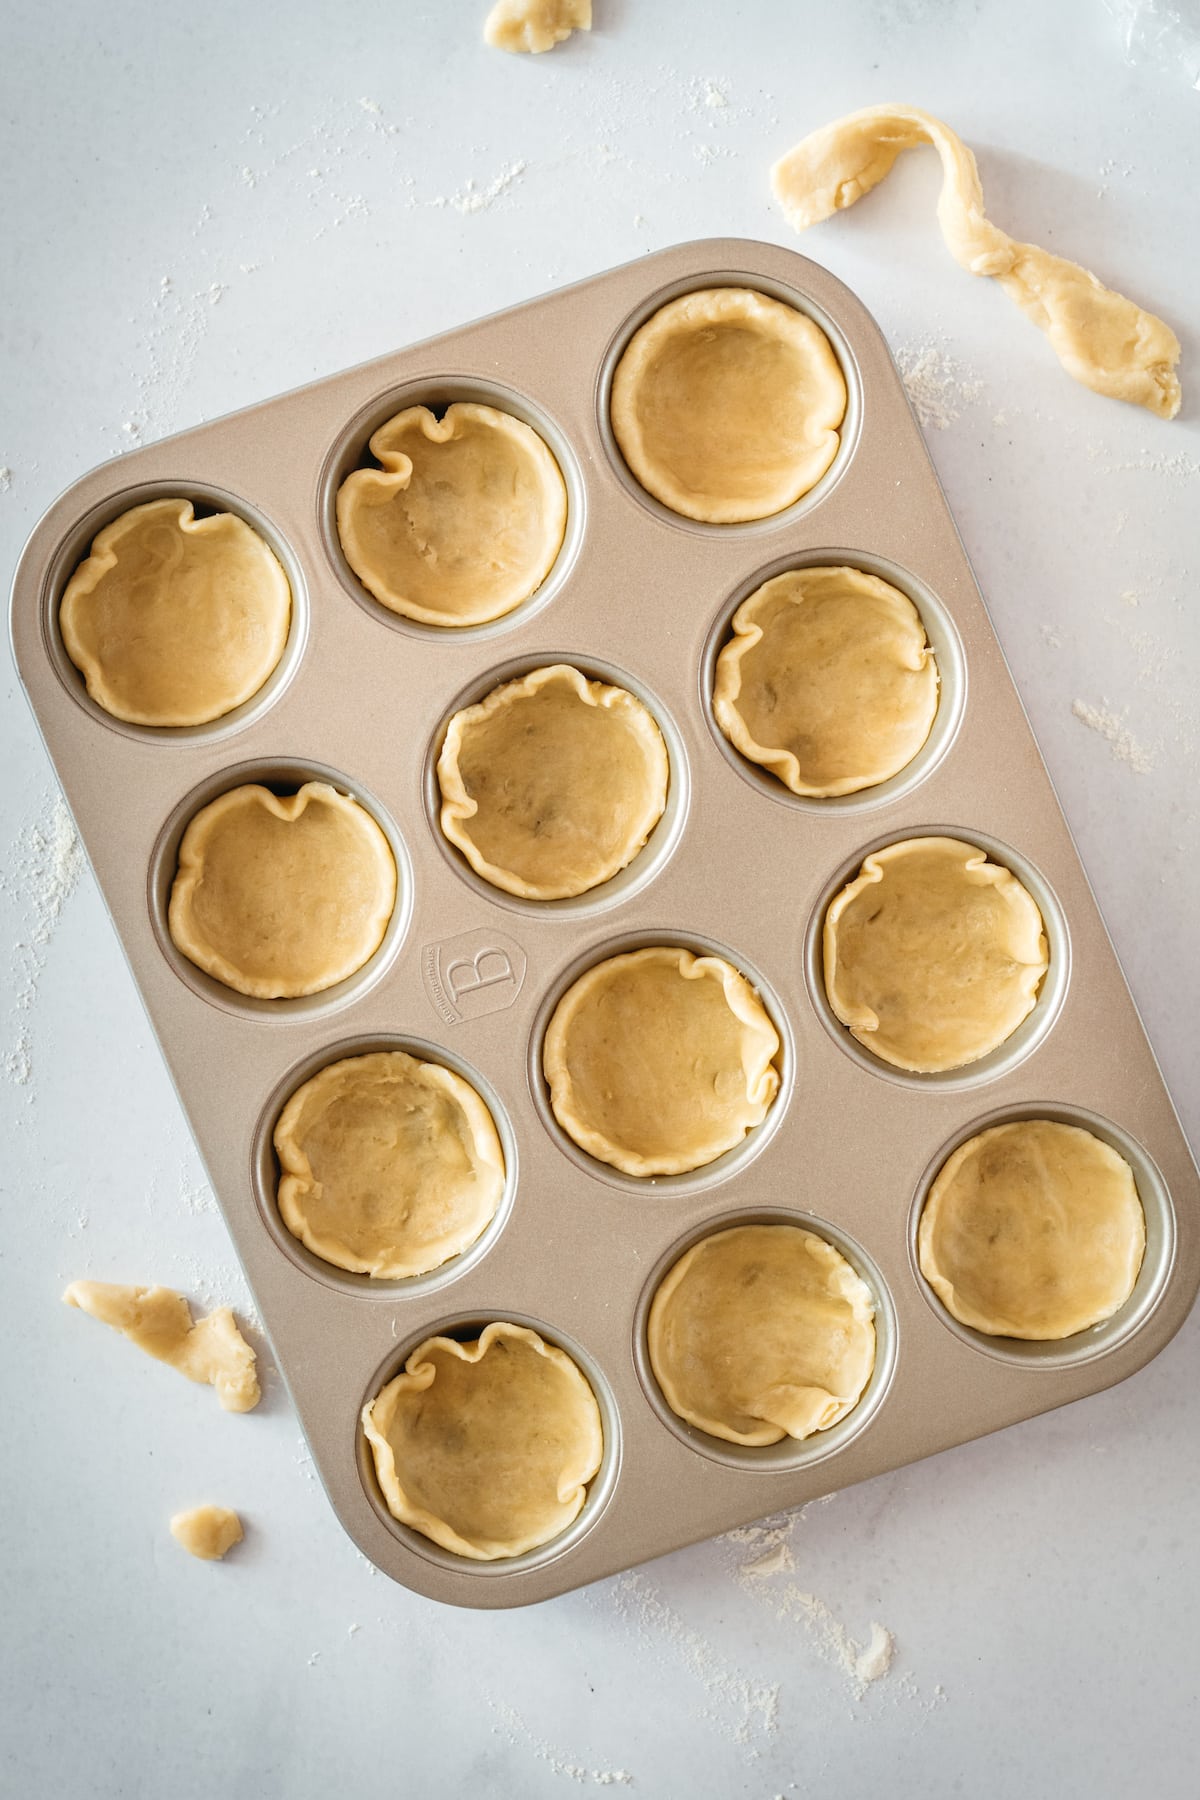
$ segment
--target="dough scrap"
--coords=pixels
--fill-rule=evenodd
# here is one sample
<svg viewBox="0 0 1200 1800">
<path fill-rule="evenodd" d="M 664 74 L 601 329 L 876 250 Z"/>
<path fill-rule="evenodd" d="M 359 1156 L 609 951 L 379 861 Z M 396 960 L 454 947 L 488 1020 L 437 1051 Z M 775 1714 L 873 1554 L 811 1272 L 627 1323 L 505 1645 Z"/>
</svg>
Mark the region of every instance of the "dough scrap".
<svg viewBox="0 0 1200 1800">
<path fill-rule="evenodd" d="M 508 893 L 545 901 L 583 894 L 613 877 L 635 857 L 665 811 L 670 765 L 660 729 L 647 708 L 626 689 L 587 679 L 578 669 L 562 664 L 544 667 L 494 689 L 482 702 L 453 715 L 438 762 L 442 831 L 486 881 Z"/>
<path fill-rule="evenodd" d="M 190 727 L 221 718 L 257 693 L 277 666 L 288 639 L 292 601 L 287 575 L 265 540 L 240 517 L 226 512 L 196 519 L 192 501 L 167 497 L 136 506 L 105 526 L 68 582 L 59 607 L 59 625 L 67 654 L 83 675 L 90 698 L 115 718 L 150 727 Z"/>
<path fill-rule="evenodd" d="M 169 907 L 169 932 L 176 947 L 193 963 L 235 991 L 258 998 L 292 998 L 323 991 L 359 970 L 379 948 L 396 903 L 397 869 L 385 834 L 365 807 L 322 781 L 310 781 L 283 799 L 255 783 L 231 789 L 201 809 L 188 824 L 181 843 Z"/>
<path fill-rule="evenodd" d="M 425 406 L 408 407 L 375 430 L 368 447 L 382 468 L 354 470 L 342 483 L 336 501 L 337 529 L 347 561 L 368 592 L 392 611 L 422 623 L 451 628 L 480 624 L 506 615 L 537 591 L 553 567 L 566 533 L 567 495 L 562 474 L 549 448 L 532 428 L 514 416 L 483 404 L 456 402 L 439 419 Z"/>
<path fill-rule="evenodd" d="M 822 798 L 852 793 L 888 780 L 910 763 L 928 737 L 938 705 L 938 672 L 918 610 L 904 593 L 879 578 L 851 566 L 796 569 L 769 580 L 741 603 L 732 619 L 733 636 L 717 658 L 712 707 L 719 727 L 744 757 L 769 769 L 795 794 Z"/>
<path fill-rule="evenodd" d="M 836 456 L 847 397 L 841 369 L 825 333 L 803 313 L 752 289 L 725 287 L 689 292 L 665 304 L 633 334 L 614 372 L 610 405 L 611 425 L 624 459 L 640 484 L 664 505 L 687 518 L 726 524 L 771 516 L 796 501 L 816 484 Z"/>
<path fill-rule="evenodd" d="M 974 1062 L 1004 1042 L 1033 1009 L 1050 959 L 1040 911 L 1029 893 L 1009 870 L 988 861 L 984 850 L 954 837 L 903 839 L 867 856 L 858 874 L 829 905 L 824 926 L 824 982 L 834 1014 L 871 1053 L 898 1068 L 923 1073 L 953 1069 Z"/>
<path fill-rule="evenodd" d="M 261 1398 L 254 1350 L 242 1337 L 229 1307 L 221 1307 L 193 1324 L 187 1300 L 180 1293 L 161 1286 L 147 1287 L 84 1280 L 70 1283 L 62 1300 L 121 1332 L 137 1347 L 197 1383 L 213 1385 L 223 1410 L 248 1413 Z"/>
<path fill-rule="evenodd" d="M 991 1127 L 960 1146 L 939 1171 L 923 1209 L 918 1232 L 919 1261 L 922 1273 L 956 1320 L 988 1335 L 1048 1341 L 1071 1337 L 1111 1317 L 1131 1297 L 1145 1251 L 1145 1218 L 1131 1167 L 1115 1149 L 1085 1129 L 1035 1117 Z"/>
<path fill-rule="evenodd" d="M 485 20 L 484 37 L 489 45 L 508 52 L 538 54 L 549 50 L 567 39 L 576 30 L 590 31 L 592 24 L 592 0 L 498 0 Z"/>
<path fill-rule="evenodd" d="M 233 1510 L 214 1504 L 206 1504 L 174 1515 L 170 1519 L 170 1530 L 176 1541 L 192 1556 L 202 1560 L 221 1560 L 231 1548 L 243 1540 L 243 1528 L 238 1514 Z"/>
<path fill-rule="evenodd" d="M 614 956 L 589 968 L 564 994 L 551 1017 L 543 1047 L 543 1066 L 555 1118 L 573 1141 L 592 1156 L 634 1177 L 686 1172 L 708 1164 L 737 1144 L 764 1119 L 779 1089 L 779 1037 L 753 986 L 724 959 L 662 944 Z"/>
<path fill-rule="evenodd" d="M 673 1265 L 654 1295 L 646 1331 L 652 1371 L 672 1411 L 691 1425 L 726 1441 L 749 1446 L 772 1445 L 787 1437 L 802 1440 L 833 1425 L 853 1409 L 867 1385 L 875 1363 L 874 1300 L 866 1284 L 836 1247 L 815 1233 L 791 1225 L 757 1224 L 731 1227 L 699 1240 Z"/>
<path fill-rule="evenodd" d="M 494 1321 L 471 1343 L 433 1336 L 411 1353 L 404 1368 L 363 1410 L 362 1421 L 386 1504 L 395 1517 L 455 1554 L 481 1561 L 515 1557 L 557 1537 L 577 1518 L 604 1454 L 600 1411 L 589 1383 L 571 1357 L 529 1328 Z"/>
<path fill-rule="evenodd" d="M 937 213 L 947 248 L 969 273 L 994 277 L 1023 312 L 1046 334 L 1065 369 L 1078 381 L 1102 395 L 1141 406 L 1168 420 L 1177 416 L 1182 394 L 1175 370 L 1181 352 L 1178 340 L 1168 325 L 1127 298 L 1103 286 L 1089 270 L 1034 245 L 1013 240 L 985 217 L 978 169 L 972 152 L 946 124 L 917 108 L 890 105 L 862 109 L 812 133 L 776 163 L 772 170 L 773 190 L 791 224 L 799 232 L 852 205 L 885 178 L 901 151 L 929 143 L 941 157 L 944 179 Z"/>
<path fill-rule="evenodd" d="M 277 1198 L 283 1222 L 314 1254 L 341 1268 L 381 1278 L 400 1279 L 427 1273 L 468 1248 L 494 1217 L 505 1187 L 505 1162 L 491 1112 L 474 1088 L 454 1071 L 399 1051 L 383 1051 L 340 1060 L 325 1067 L 293 1093 L 275 1126 L 274 1141 L 282 1172 Z"/>
</svg>

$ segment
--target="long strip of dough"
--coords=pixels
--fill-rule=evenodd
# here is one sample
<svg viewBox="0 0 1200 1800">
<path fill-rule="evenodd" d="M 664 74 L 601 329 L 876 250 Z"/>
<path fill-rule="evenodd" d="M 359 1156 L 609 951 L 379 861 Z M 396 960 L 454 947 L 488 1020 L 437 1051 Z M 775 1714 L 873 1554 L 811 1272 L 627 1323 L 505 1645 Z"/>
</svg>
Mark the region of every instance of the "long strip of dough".
<svg viewBox="0 0 1200 1800">
<path fill-rule="evenodd" d="M 948 249 L 967 272 L 996 278 L 1022 311 L 1046 334 L 1065 369 L 1079 382 L 1106 396 L 1139 405 L 1168 420 L 1179 411 L 1181 392 L 1175 369 L 1181 346 L 1169 326 L 1125 297 L 1103 286 L 1087 269 L 1036 246 L 1015 240 L 985 218 L 979 174 L 973 153 L 945 123 L 914 107 L 880 106 L 858 111 L 810 134 L 772 167 L 773 190 L 791 224 L 800 231 L 850 206 L 883 180 L 902 151 L 927 143 L 939 152 L 944 173 L 937 215 Z"/>
<path fill-rule="evenodd" d="M 187 1300 L 175 1290 L 83 1280 L 72 1282 L 62 1295 L 63 1301 L 116 1329 L 147 1354 L 168 1364 L 194 1382 L 213 1385 L 222 1408 L 234 1412 L 250 1412 L 260 1400 L 255 1351 L 242 1337 L 229 1306 L 219 1308 L 193 1324 Z"/>
</svg>

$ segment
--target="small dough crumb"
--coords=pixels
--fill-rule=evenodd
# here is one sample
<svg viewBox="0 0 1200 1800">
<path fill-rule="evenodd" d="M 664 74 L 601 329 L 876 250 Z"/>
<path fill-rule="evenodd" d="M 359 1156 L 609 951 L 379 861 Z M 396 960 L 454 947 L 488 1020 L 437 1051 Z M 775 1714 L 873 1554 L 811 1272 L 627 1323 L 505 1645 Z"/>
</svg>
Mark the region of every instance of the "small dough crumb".
<svg viewBox="0 0 1200 1800">
<path fill-rule="evenodd" d="M 772 188 L 791 224 L 799 232 L 854 204 L 886 177 L 901 151 L 927 143 L 937 150 L 943 166 L 943 186 L 938 205 L 939 224 L 951 254 L 967 272 L 996 278 L 1015 303 L 1047 336 L 1068 374 L 1100 394 L 1144 407 L 1162 418 L 1175 418 L 1182 396 L 1175 370 L 1181 347 L 1169 325 L 1103 285 L 1087 269 L 1036 246 L 1014 240 L 985 217 L 981 184 L 973 153 L 945 123 L 914 107 L 882 106 L 860 110 L 810 134 L 772 167 Z"/>
<path fill-rule="evenodd" d="M 222 1560 L 229 1550 L 243 1540 L 243 1528 L 237 1512 L 211 1503 L 172 1515 L 169 1528 L 176 1541 L 191 1555 L 202 1560 Z"/>
<path fill-rule="evenodd" d="M 551 49 L 571 36 L 575 30 L 590 31 L 592 23 L 592 0 L 497 0 L 484 24 L 484 38 L 489 45 L 511 53 L 541 53 Z"/>
<path fill-rule="evenodd" d="M 229 1306 L 220 1308 L 193 1324 L 187 1300 L 177 1292 L 161 1286 L 147 1287 L 79 1280 L 68 1285 L 62 1301 L 115 1328 L 147 1354 L 170 1365 L 193 1382 L 212 1385 L 224 1410 L 247 1413 L 256 1406 L 262 1394 L 257 1378 L 255 1352 L 242 1336 Z"/>
</svg>

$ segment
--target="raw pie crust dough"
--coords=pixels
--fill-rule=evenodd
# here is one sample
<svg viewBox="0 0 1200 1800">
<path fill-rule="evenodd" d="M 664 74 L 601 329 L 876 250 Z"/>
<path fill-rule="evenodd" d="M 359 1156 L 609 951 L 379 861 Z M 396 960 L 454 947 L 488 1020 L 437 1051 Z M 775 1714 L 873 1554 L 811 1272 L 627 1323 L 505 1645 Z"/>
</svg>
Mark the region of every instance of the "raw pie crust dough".
<svg viewBox="0 0 1200 1800">
<path fill-rule="evenodd" d="M 906 839 L 867 856 L 859 873 L 829 905 L 824 926 L 824 980 L 831 1009 L 865 1047 L 894 1067 L 924 1073 L 953 1069 L 980 1059 L 1007 1039 L 1034 1007 L 1050 959 L 1040 911 L 1028 892 L 1010 871 L 988 861 L 984 850 L 952 837 Z"/>
<path fill-rule="evenodd" d="M 195 814 L 183 836 L 169 906 L 169 931 L 174 944 L 193 963 L 235 991 L 258 998 L 292 998 L 323 991 L 359 970 L 379 948 L 396 903 L 397 871 L 387 838 L 368 810 L 327 783 L 312 780 L 285 799 L 254 783 L 227 791 Z"/>
<path fill-rule="evenodd" d="M 631 472 L 648 492 L 675 512 L 699 521 L 725 523 L 753 520 L 777 513 L 810 490 L 830 466 L 836 453 L 847 399 L 844 379 L 827 337 L 813 321 L 793 308 L 753 290 L 727 287 L 689 292 L 667 303 L 634 333 L 613 374 L 610 413 L 614 435 Z"/>
<path fill-rule="evenodd" d="M 1145 1218 L 1131 1167 L 1112 1147 L 1084 1129 L 1044 1119 L 1030 1119 L 990 1127 L 958 1148 L 939 1172 L 921 1215 L 918 1241 L 920 1269 L 953 1317 L 985 1334 L 1031 1340 L 1061 1340 L 1111 1317 L 1132 1294 L 1145 1251 Z"/>
<path fill-rule="evenodd" d="M 227 512 L 195 519 L 192 501 L 168 497 L 134 507 L 103 528 L 66 586 L 58 614 L 66 652 L 84 677 L 89 696 L 112 717 L 154 728 L 195 726 L 220 718 L 258 693 L 279 662 L 288 638 L 292 594 L 283 568 L 265 541 L 242 519 Z"/>
<path fill-rule="evenodd" d="M 590 1385 L 572 1358 L 529 1328 L 494 1321 L 474 1343 L 434 1336 L 413 1351 L 401 1372 L 364 1408 L 362 1420 L 385 1501 L 394 1516 L 448 1550 L 480 1562 L 514 1557 L 558 1537 L 578 1516 L 603 1455 L 600 1410 Z"/>
<path fill-rule="evenodd" d="M 579 895 L 607 881 L 630 863 L 664 813 L 670 765 L 662 734 L 647 708 L 625 689 L 589 680 L 574 667 L 554 664 L 494 689 L 483 701 L 453 716 L 438 761 L 442 831 L 486 881 L 509 893 L 543 901 Z"/>
<path fill-rule="evenodd" d="M 798 796 L 826 797 L 847 794 L 885 782 L 909 763 L 927 739 L 938 705 L 938 672 L 919 613 L 909 598 L 885 581 L 853 567 L 795 569 L 769 580 L 739 606 L 732 619 L 733 636 L 718 656 L 713 697 L 714 714 L 723 733 L 746 758 L 767 768 Z"/>
<path fill-rule="evenodd" d="M 471 1245 L 494 1216 L 504 1189 L 505 1164 L 493 1117 L 474 1087 L 452 1070 L 394 1049 L 345 1059 L 324 1067 L 292 1095 L 275 1126 L 274 1141 L 282 1172 L 277 1199 L 283 1222 L 313 1253 L 340 1268 L 381 1278 L 405 1278 L 430 1272 Z"/>
<path fill-rule="evenodd" d="M 971 150 L 944 123 L 917 108 L 881 105 L 854 113 L 809 135 L 772 168 L 772 183 L 783 210 L 798 232 L 853 204 L 885 178 L 901 151 L 923 144 L 933 145 L 941 159 L 944 179 L 937 214 L 948 249 L 967 272 L 996 278 L 1017 306 L 1044 332 L 1069 375 L 1100 394 L 1143 406 L 1164 419 L 1174 418 L 1182 398 L 1175 370 L 1181 347 L 1170 327 L 1123 296 L 1105 287 L 1087 269 L 1032 245 L 1014 240 L 985 218 L 978 168 Z"/>
<path fill-rule="evenodd" d="M 736 1145 L 763 1120 L 778 1091 L 780 1039 L 753 986 L 724 959 L 665 944 L 618 955 L 589 968 L 562 996 L 550 1021 L 543 1046 L 543 1065 L 555 1118 L 574 1142 L 591 1155 L 631 1176 L 644 1177 L 685 1172 L 704 1166 Z"/>
<path fill-rule="evenodd" d="M 592 23 L 592 0 L 498 0 L 485 21 L 484 36 L 487 44 L 508 52 L 538 54 L 549 50 L 567 39 L 576 30 L 590 31 Z"/>
<path fill-rule="evenodd" d="M 150 1288 L 85 1280 L 71 1283 L 63 1294 L 63 1301 L 116 1329 L 147 1354 L 166 1363 L 194 1382 L 213 1386 L 223 1409 L 237 1413 L 253 1410 L 260 1398 L 255 1352 L 242 1337 L 229 1307 L 222 1307 L 193 1324 L 187 1300 L 178 1292 L 159 1286 Z"/>
<path fill-rule="evenodd" d="M 874 1303 L 869 1289 L 842 1254 L 824 1238 L 796 1226 L 759 1224 L 733 1227 L 700 1240 L 675 1263 L 658 1288 L 648 1317 L 647 1340 L 652 1369 L 669 1406 L 678 1417 L 717 1438 L 748 1446 L 772 1445 L 787 1437 L 802 1440 L 833 1425 L 858 1403 L 875 1363 Z"/>
<path fill-rule="evenodd" d="M 191 1555 L 202 1560 L 221 1560 L 229 1550 L 243 1539 L 243 1529 L 237 1512 L 212 1503 L 174 1514 L 170 1521 L 170 1530 L 176 1541 Z"/>
<path fill-rule="evenodd" d="M 340 487 L 336 504 L 338 535 L 350 566 L 368 591 L 386 607 L 411 619 L 440 627 L 463 627 L 501 618 L 531 596 L 547 577 L 562 545 L 567 519 L 567 490 L 556 460 L 539 435 L 521 420 L 489 406 L 461 402 L 450 405 L 440 421 L 426 406 L 409 406 L 377 429 L 368 447 L 382 468 L 353 470 Z"/>
</svg>

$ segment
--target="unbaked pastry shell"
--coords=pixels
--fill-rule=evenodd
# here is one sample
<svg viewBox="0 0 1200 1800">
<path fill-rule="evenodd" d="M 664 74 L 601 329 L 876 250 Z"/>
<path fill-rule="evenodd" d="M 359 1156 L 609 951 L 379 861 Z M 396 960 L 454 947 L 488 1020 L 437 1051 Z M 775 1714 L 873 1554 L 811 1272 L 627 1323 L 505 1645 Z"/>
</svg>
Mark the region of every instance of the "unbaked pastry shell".
<svg viewBox="0 0 1200 1800">
<path fill-rule="evenodd" d="M 543 1047 L 543 1065 L 555 1118 L 570 1138 L 590 1155 L 635 1178 L 682 1173 L 704 1166 L 737 1145 L 764 1120 L 778 1090 L 780 1038 L 753 986 L 733 966 L 715 955 L 697 956 L 683 947 L 659 945 L 615 956 L 590 967 L 564 994 L 551 1017 Z"/>
<path fill-rule="evenodd" d="M 368 447 L 382 468 L 353 470 L 339 488 L 336 505 L 338 535 L 348 562 L 368 592 L 392 611 L 425 624 L 454 628 L 484 623 L 508 614 L 540 588 L 558 556 L 566 530 L 567 498 L 562 472 L 542 438 L 522 421 L 495 408 L 469 401 L 451 404 L 440 420 L 424 405 L 406 408 L 376 430 Z"/>
<path fill-rule="evenodd" d="M 875 1363 L 874 1303 L 870 1290 L 844 1256 L 820 1235 L 791 1225 L 751 1224 L 717 1232 L 696 1242 L 672 1267 L 655 1292 L 646 1329 L 652 1371 L 672 1412 L 689 1424 L 719 1439 L 746 1446 L 768 1446 L 789 1437 L 800 1441 L 831 1427 L 858 1405 Z"/>
<path fill-rule="evenodd" d="M 726 287 L 689 292 L 665 304 L 633 334 L 614 371 L 609 408 L 613 432 L 626 463 L 644 489 L 674 512 L 705 523 L 735 523 L 772 516 L 805 495 L 829 468 L 837 452 L 847 398 L 844 378 L 826 335 L 808 316 L 753 289 Z"/>
<path fill-rule="evenodd" d="M 482 1562 L 515 1557 L 556 1539 L 578 1517 L 602 1460 L 604 1444 L 600 1412 L 593 1390 L 572 1358 L 527 1327 L 494 1321 L 475 1342 L 461 1343 L 441 1336 L 428 1339 L 409 1355 L 404 1369 L 363 1408 L 362 1421 L 382 1492 L 391 1515 L 453 1553 Z"/>
<path fill-rule="evenodd" d="M 282 1172 L 276 1201 L 285 1226 L 314 1254 L 336 1267 L 378 1278 L 403 1279 L 428 1273 L 471 1246 L 494 1217 L 504 1190 L 505 1162 L 492 1114 L 473 1086 L 452 1070 L 393 1049 L 345 1059 L 327 1065 L 292 1094 L 275 1127 L 274 1142 Z"/>
<path fill-rule="evenodd" d="M 927 740 L 938 706 L 938 673 L 919 613 L 909 598 L 885 581 L 852 567 L 816 567 L 786 572 L 765 583 L 740 604 L 731 621 L 733 636 L 718 655 L 713 692 L 713 713 L 722 732 L 743 756 L 768 770 L 800 797 L 834 797 L 876 786 L 903 771 Z"/>
<path fill-rule="evenodd" d="M 440 828 L 484 880 L 511 894 L 540 901 L 582 895 L 612 878 L 633 860 L 664 813 L 671 770 L 663 736 L 649 710 L 626 689 L 590 680 L 570 665 L 551 665 L 494 689 L 483 701 L 453 715 L 436 767 L 442 798 Z"/>
<path fill-rule="evenodd" d="M 283 799 L 255 783 L 231 789 L 201 809 L 190 822 L 181 841 L 168 915 L 170 935 L 177 948 L 197 966 L 233 990 L 256 998 L 294 998 L 323 991 L 357 972 L 379 949 L 395 906 L 398 874 L 386 836 L 366 808 L 326 783 L 313 780 Z M 297 827 L 294 841 L 279 836 L 279 827 Z"/>
<path fill-rule="evenodd" d="M 278 665 L 289 635 L 292 600 L 286 573 L 268 545 L 242 518 L 226 512 L 195 519 L 192 501 L 168 497 L 131 508 L 101 530 L 65 588 L 59 609 L 59 625 L 66 652 L 83 675 L 89 696 L 112 717 L 157 729 L 196 726 L 221 718 L 256 695 Z"/>
<path fill-rule="evenodd" d="M 1004 1043 L 1034 1008 L 1050 960 L 1041 915 L 1031 895 L 1008 869 L 989 862 L 984 851 L 955 837 L 900 840 L 866 857 L 860 872 L 829 905 L 823 931 L 824 983 L 832 1010 L 866 1048 L 891 1066 L 917 1073 L 941 1072 L 972 1064 Z"/>
<path fill-rule="evenodd" d="M 1113 1316 L 1131 1296 L 1145 1254 L 1145 1219 L 1132 1169 L 1114 1148 L 1084 1129 L 1045 1119 L 1018 1120 L 993 1127 L 964 1142 L 940 1169 L 923 1208 L 917 1237 L 920 1271 L 956 1320 L 986 1335 L 1036 1341 L 1056 1341 L 1075 1336 Z"/>
</svg>

